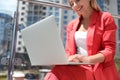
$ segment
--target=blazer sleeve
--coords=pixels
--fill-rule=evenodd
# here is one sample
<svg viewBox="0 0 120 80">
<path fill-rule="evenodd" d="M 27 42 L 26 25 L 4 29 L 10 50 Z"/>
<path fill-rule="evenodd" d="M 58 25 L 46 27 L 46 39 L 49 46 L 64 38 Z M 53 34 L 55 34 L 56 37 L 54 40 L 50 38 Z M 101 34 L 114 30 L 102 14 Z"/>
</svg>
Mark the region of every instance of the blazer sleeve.
<svg viewBox="0 0 120 80">
<path fill-rule="evenodd" d="M 109 61 L 113 60 L 115 54 L 116 48 L 116 33 L 117 27 L 115 23 L 114 19 L 111 15 L 110 13 L 104 13 L 103 19 L 104 23 L 103 21 L 104 25 L 104 31 L 102 39 L 102 42 L 103 50 L 100 51 L 100 53 L 102 53 L 105 57 L 105 62 L 109 62 Z"/>
</svg>

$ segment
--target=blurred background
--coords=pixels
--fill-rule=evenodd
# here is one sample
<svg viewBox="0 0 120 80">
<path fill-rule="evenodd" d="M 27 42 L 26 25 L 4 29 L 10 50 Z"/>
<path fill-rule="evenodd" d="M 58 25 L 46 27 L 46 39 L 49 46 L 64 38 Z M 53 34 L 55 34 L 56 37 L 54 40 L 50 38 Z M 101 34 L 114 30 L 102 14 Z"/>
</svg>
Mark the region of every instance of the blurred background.
<svg viewBox="0 0 120 80">
<path fill-rule="evenodd" d="M 50 70 L 51 67 L 49 66 L 31 66 L 31 65 L 28 54 L 21 36 L 20 30 L 25 28 L 38 21 L 43 19 L 48 16 L 53 15 L 55 15 L 55 17 L 61 36 L 64 45 L 65 47 L 66 35 L 66 26 L 68 22 L 76 18 L 77 16 L 75 12 L 71 10 L 67 1 L 68 0 L 19 0 L 19 3 L 17 3 L 17 0 L 1 0 L 0 3 L 0 61 L 10 57 L 11 47 L 12 49 L 12 43 L 14 23 L 15 16 L 14 15 L 16 11 L 17 7 L 18 9 L 18 25 L 17 38 L 15 52 L 15 58 L 20 58 L 22 62 L 19 66 L 14 65 L 14 71 L 20 71 L 24 73 L 27 80 L 28 79 L 38 79 L 42 80 L 46 72 Z M 117 68 L 120 74 L 120 15 L 120 0 L 97 0 L 98 2 L 98 3 L 103 11 L 107 11 L 111 13 L 113 16 L 115 20 L 117 27 L 118 25 L 118 30 L 116 34 L 117 36 L 117 46 L 115 59 Z M 0 80 L 6 80 L 7 78 L 8 65 L 7 65 L 0 63 Z M 56 7 L 57 4 L 60 4 L 60 7 Z M 28 2 L 30 1 L 35 1 L 33 2 Z M 49 3 L 50 3 L 50 5 L 46 5 Z M 30 75 L 30 74 L 34 74 L 35 75 Z M 38 3 L 35 2 L 38 1 Z M 40 1 L 42 2 L 39 2 Z M 64 7 L 61 7 L 62 6 Z"/>
</svg>

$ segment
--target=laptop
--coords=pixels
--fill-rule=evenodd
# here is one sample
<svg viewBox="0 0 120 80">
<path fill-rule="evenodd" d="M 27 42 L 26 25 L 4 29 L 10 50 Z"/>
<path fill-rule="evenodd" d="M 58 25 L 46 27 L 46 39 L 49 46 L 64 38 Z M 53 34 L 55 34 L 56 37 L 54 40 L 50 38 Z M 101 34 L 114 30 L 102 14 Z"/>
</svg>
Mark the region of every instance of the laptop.
<svg viewBox="0 0 120 80">
<path fill-rule="evenodd" d="M 58 29 L 55 19 L 56 18 L 52 15 L 47 17 L 46 18 L 39 21 L 21 30 L 22 37 L 28 53 L 29 59 L 30 57 L 31 65 L 42 65 L 40 66 L 49 65 L 66 65 L 70 64 L 72 65 L 89 64 L 87 63 L 82 63 L 72 62 L 68 62 L 66 54 L 64 48 L 62 40 L 60 35 L 59 28 Z"/>
</svg>

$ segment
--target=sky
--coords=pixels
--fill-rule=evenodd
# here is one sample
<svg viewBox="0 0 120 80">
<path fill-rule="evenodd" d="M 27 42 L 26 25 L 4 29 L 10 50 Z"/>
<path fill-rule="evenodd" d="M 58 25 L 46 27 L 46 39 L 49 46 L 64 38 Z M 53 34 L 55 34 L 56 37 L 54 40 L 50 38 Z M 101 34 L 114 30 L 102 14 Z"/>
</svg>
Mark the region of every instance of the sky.
<svg viewBox="0 0 120 80">
<path fill-rule="evenodd" d="M 16 9 L 17 4 L 17 0 L 0 0 L 0 12 L 6 13 L 12 16 L 13 16 L 14 13 Z"/>
</svg>

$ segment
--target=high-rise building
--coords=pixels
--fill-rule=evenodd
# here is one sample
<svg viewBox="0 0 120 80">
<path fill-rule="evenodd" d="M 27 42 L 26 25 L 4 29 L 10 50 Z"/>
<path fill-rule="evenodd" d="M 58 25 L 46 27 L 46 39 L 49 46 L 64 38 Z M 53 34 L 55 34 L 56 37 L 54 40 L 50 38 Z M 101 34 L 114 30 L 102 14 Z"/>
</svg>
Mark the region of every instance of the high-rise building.
<svg viewBox="0 0 120 80">
<path fill-rule="evenodd" d="M 12 33 L 13 29 L 12 20 L 12 16 L 9 15 L 5 13 L 0 13 L 0 54 L 7 53 L 8 48 L 10 48 L 10 45 L 12 44 L 10 44 L 12 40 Z"/>
<path fill-rule="evenodd" d="M 60 31 L 62 40 L 63 40 L 63 44 L 65 45 L 66 35 L 66 26 L 68 22 L 75 18 L 76 18 L 77 15 L 76 15 L 74 11 L 70 10 L 63 9 L 55 7 L 42 5 L 38 4 L 28 3 L 29 2 L 20 1 L 19 6 L 19 24 L 21 24 L 25 26 L 26 27 L 42 19 L 43 19 L 48 16 L 53 15 L 55 16 L 55 19 L 57 23 L 59 31 Z M 19 39 L 16 40 L 18 40 L 17 43 L 17 52 L 24 53 L 24 50 L 22 49 L 24 46 L 23 44 L 22 47 L 20 43 L 19 45 L 20 42 L 23 43 L 22 41 L 22 37 L 21 40 L 18 36 Z M 67 0 L 44 0 L 44 1 L 56 3 L 67 5 L 68 5 Z M 19 36 L 22 34 L 18 33 Z"/>
<path fill-rule="evenodd" d="M 120 18 L 118 21 L 118 35 L 117 39 L 118 41 L 117 45 L 119 56 L 120 54 Z M 117 7 L 118 15 L 120 15 L 120 0 L 117 0 Z"/>
<path fill-rule="evenodd" d="M 63 9 L 55 7 L 42 5 L 38 4 L 28 3 L 29 2 L 20 1 L 19 12 L 19 24 L 21 24 L 25 26 L 26 27 L 46 17 L 51 15 L 55 15 L 55 17 L 58 27 L 60 31 L 62 40 L 63 40 L 63 44 L 65 45 L 66 37 L 66 26 L 68 23 L 70 21 L 77 17 L 77 15 L 74 11 L 70 10 Z M 120 1 L 118 0 L 118 3 L 117 0 L 97 0 L 98 3 L 103 11 L 107 11 L 114 15 L 115 14 L 119 13 L 117 12 L 118 10 L 116 9 L 120 9 L 116 6 L 115 7 L 115 3 L 117 6 L 117 2 L 118 4 Z M 67 1 L 68 0 L 42 0 L 44 1 L 57 3 L 67 5 L 69 5 Z M 117 36 L 117 40 L 119 40 L 119 36 L 120 34 L 118 31 Z M 20 46 L 18 43 L 19 47 L 17 50 L 19 52 L 21 50 L 20 48 L 21 44 Z M 116 23 L 117 25 L 118 23 L 118 19 L 115 19 Z M 20 42 L 21 40 L 22 42 L 22 39 L 18 39 L 19 44 Z M 23 47 L 22 48 L 25 46 L 23 44 Z M 22 52 L 25 50 L 21 51 Z M 114 6 L 113 4 L 114 2 Z M 20 33 L 19 35 L 21 35 Z"/>
<path fill-rule="evenodd" d="M 97 0 L 97 2 L 102 10 L 103 10 L 104 6 L 103 5 L 103 0 Z"/>
<path fill-rule="evenodd" d="M 29 3 L 25 1 L 19 1 L 19 19 L 18 24 L 23 26 L 26 27 L 42 19 L 46 17 L 46 6 L 41 5 L 37 4 Z M 16 52 L 19 53 L 26 53 L 26 51 L 24 43 L 22 39 L 22 36 L 19 30 L 17 34 L 17 39 Z"/>
<path fill-rule="evenodd" d="M 19 15 L 18 20 L 19 18 L 18 23 L 18 24 L 22 25 L 27 26 L 27 21 L 28 9 L 28 3 L 24 1 L 19 1 Z"/>
</svg>

